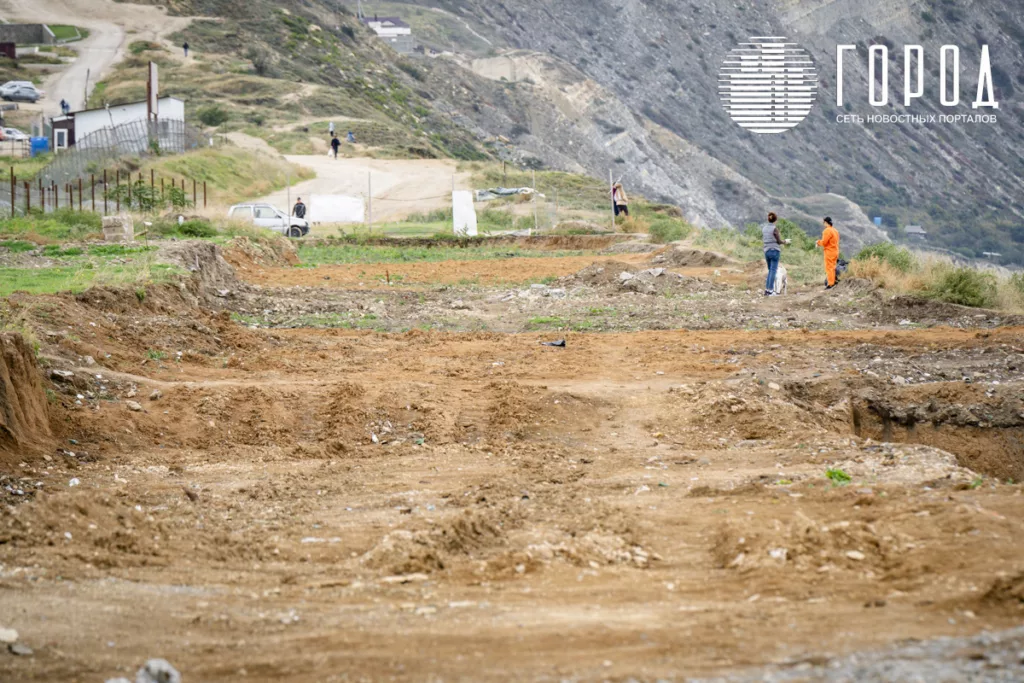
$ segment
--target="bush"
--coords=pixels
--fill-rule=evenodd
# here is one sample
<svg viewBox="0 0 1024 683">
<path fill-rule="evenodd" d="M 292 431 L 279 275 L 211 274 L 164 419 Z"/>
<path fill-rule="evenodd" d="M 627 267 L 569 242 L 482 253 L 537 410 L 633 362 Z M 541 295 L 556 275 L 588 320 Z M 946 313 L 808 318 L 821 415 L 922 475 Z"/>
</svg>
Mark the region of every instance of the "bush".
<svg viewBox="0 0 1024 683">
<path fill-rule="evenodd" d="M 61 224 L 71 227 L 84 227 L 99 231 L 102 227 L 102 218 L 97 214 L 90 212 L 76 210 L 68 208 L 53 211 L 49 216 Z"/>
<path fill-rule="evenodd" d="M 199 120 L 205 125 L 211 127 L 217 127 L 225 123 L 230 117 L 229 112 L 217 104 L 204 107 L 199 109 L 197 113 Z"/>
<path fill-rule="evenodd" d="M 690 226 L 680 220 L 672 219 L 661 219 L 653 221 L 649 229 L 649 233 L 653 241 L 662 244 L 681 240 L 688 236 L 690 232 Z"/>
<path fill-rule="evenodd" d="M 908 273 L 917 266 L 916 260 L 912 254 L 906 249 L 887 242 L 866 246 L 856 255 L 855 260 L 866 261 L 872 259 L 877 259 L 888 264 L 895 269 L 903 273 Z"/>
<path fill-rule="evenodd" d="M 930 297 L 947 302 L 971 307 L 986 308 L 994 306 L 997 300 L 997 281 L 993 275 L 969 268 L 961 267 L 947 270 L 934 282 L 929 285 L 927 293 Z"/>
<path fill-rule="evenodd" d="M 178 227 L 177 232 L 184 236 L 195 238 L 209 238 L 215 236 L 217 232 L 216 228 L 206 220 L 194 219 L 185 222 Z"/>
</svg>

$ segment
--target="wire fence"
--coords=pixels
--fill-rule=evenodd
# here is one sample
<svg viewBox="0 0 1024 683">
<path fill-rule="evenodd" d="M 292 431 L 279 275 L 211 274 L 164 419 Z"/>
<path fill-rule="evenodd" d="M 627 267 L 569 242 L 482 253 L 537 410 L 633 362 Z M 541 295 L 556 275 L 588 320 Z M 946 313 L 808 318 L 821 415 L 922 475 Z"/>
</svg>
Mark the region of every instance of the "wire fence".
<svg viewBox="0 0 1024 683">
<path fill-rule="evenodd" d="M 62 185 L 94 172 L 120 159 L 168 154 L 179 154 L 209 144 L 208 139 L 197 130 L 183 121 L 173 120 L 145 121 L 139 120 L 97 130 L 76 140 L 74 146 L 58 151 L 55 158 L 41 173 L 40 179 L 45 183 Z"/>
<path fill-rule="evenodd" d="M 0 141 L 0 156 L 12 158 L 27 158 L 31 156 L 31 148 L 29 140 L 20 140 L 6 139 Z"/>
<path fill-rule="evenodd" d="M 69 179 L 64 182 L 46 181 L 41 176 L 28 180 L 19 180 L 13 167 L 6 178 L 0 177 L 0 217 L 4 218 L 69 209 L 104 214 L 127 212 L 154 213 L 170 208 L 181 210 L 194 207 L 207 207 L 208 191 L 206 182 L 180 177 L 157 175 L 154 170 L 147 174 L 140 173 L 135 176 L 115 169 Z"/>
</svg>

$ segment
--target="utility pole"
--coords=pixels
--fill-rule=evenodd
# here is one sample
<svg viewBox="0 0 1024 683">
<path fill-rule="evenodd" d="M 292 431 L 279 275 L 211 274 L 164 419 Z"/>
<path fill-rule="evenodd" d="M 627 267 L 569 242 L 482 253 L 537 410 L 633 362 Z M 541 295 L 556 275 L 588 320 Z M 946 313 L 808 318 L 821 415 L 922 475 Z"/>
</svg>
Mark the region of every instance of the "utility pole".
<svg viewBox="0 0 1024 683">
<path fill-rule="evenodd" d="M 609 172 L 609 181 L 610 193 L 612 208 L 612 221 L 611 225 L 613 233 L 616 232 L 615 209 L 614 184 L 613 170 L 610 167 Z"/>
<path fill-rule="evenodd" d="M 362 5 L 362 0 L 357 0 L 357 17 L 361 22 L 365 17 Z"/>
<path fill-rule="evenodd" d="M 536 172 L 534 169 L 532 172 L 532 182 L 534 191 L 533 195 L 534 213 L 534 220 L 535 222 L 534 229 L 535 233 L 538 229 L 538 208 L 537 204 L 538 192 L 536 182 Z"/>
</svg>

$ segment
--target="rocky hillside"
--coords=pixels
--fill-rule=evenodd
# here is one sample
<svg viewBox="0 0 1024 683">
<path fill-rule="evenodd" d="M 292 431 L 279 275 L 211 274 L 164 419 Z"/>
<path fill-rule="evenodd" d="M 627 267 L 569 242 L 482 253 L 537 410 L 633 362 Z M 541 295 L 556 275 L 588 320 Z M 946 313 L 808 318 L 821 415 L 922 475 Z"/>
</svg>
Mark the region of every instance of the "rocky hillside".
<svg viewBox="0 0 1024 683">
<path fill-rule="evenodd" d="M 770 198 L 786 199 L 792 209 L 819 207 L 821 195 L 845 195 L 871 216 L 884 216 L 887 224 L 922 223 L 940 244 L 972 255 L 994 250 L 1017 262 L 1024 262 L 1024 160 L 1017 151 L 1024 140 L 1017 90 L 1024 88 L 1024 5 L 1008 0 L 767 0 L 757 3 L 602 0 L 416 0 L 456 12 L 520 51 L 510 58 L 541 66 L 515 69 L 477 62 L 479 72 L 541 89 L 527 97 L 531 117 L 518 121 L 516 142 L 555 163 L 573 162 L 600 175 L 612 161 L 631 182 L 676 200 L 706 222 L 750 220 Z M 813 54 L 820 76 L 819 100 L 810 118 L 795 130 L 774 137 L 747 133 L 728 119 L 718 100 L 718 71 L 729 51 L 752 35 L 789 36 Z M 973 114 L 981 43 L 990 45 L 996 96 L 1001 105 L 994 124 L 836 123 L 839 114 L 903 113 L 903 45 L 920 43 L 925 49 L 925 96 L 914 102 L 910 114 Z M 889 80 L 897 106 L 875 109 L 868 104 L 868 46 L 882 43 L 890 48 Z M 961 106 L 946 109 L 938 103 L 940 46 L 949 44 L 961 46 Z M 836 44 L 858 45 L 845 70 L 846 107 L 836 111 Z M 494 111 L 482 117 L 469 110 L 463 114 L 485 122 Z M 544 113 L 545 100 L 557 107 Z"/>
</svg>

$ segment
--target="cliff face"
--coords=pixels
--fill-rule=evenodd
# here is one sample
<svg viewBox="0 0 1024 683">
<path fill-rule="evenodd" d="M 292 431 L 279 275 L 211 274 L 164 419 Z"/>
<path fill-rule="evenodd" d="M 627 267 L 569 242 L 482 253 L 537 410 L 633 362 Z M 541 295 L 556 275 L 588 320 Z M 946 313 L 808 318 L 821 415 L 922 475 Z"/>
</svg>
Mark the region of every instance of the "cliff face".
<svg viewBox="0 0 1024 683">
<path fill-rule="evenodd" d="M 1024 4 L 1009 0 L 766 0 L 760 2 L 645 0 L 430 0 L 471 19 L 519 50 L 518 61 L 533 59 L 528 53 L 549 54 L 548 67 L 533 72 L 561 72 L 562 78 L 539 79 L 527 68 L 516 69 L 515 80 L 533 80 L 522 107 L 534 111 L 529 131 L 516 142 L 552 163 L 573 163 L 603 177 L 616 164 L 643 190 L 680 202 L 699 224 L 740 223 L 759 217 L 765 206 L 783 204 L 796 211 L 805 198 L 830 194 L 848 197 L 871 216 L 884 216 L 887 225 L 923 222 L 941 245 L 972 253 L 995 250 L 1024 263 L 1024 136 L 1018 90 L 1024 87 Z M 730 121 L 719 101 L 719 71 L 729 51 L 751 36 L 787 36 L 810 52 L 819 71 L 819 96 L 810 118 L 783 135 L 756 135 Z M 903 114 L 923 115 L 995 113 L 998 123 L 836 123 L 837 115 Z M 875 109 L 868 102 L 868 48 L 875 43 L 889 47 L 890 106 Z M 940 103 L 939 49 L 946 44 L 960 46 L 960 106 L 944 108 Z M 903 108 L 904 44 L 924 45 L 925 94 L 908 109 Z M 990 46 L 998 111 L 973 109 L 982 43 Z M 857 53 L 847 53 L 844 82 L 846 107 L 836 107 L 836 45 L 857 44 Z M 880 237 L 859 217 L 858 230 L 866 240 Z M 478 64 L 478 72 L 494 78 L 504 67 Z M 555 102 L 554 112 L 539 111 Z"/>
</svg>

